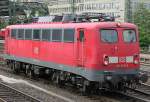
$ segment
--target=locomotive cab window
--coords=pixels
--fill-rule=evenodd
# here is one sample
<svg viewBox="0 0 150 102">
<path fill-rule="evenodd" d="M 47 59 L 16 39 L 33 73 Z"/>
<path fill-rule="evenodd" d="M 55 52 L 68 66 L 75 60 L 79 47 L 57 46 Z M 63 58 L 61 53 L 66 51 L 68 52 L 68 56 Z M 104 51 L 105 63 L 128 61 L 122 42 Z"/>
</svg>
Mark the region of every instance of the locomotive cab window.
<svg viewBox="0 0 150 102">
<path fill-rule="evenodd" d="M 53 29 L 52 32 L 52 41 L 57 42 L 61 42 L 62 40 L 62 29 Z"/>
<path fill-rule="evenodd" d="M 18 29 L 17 38 L 20 39 L 24 39 L 24 29 Z"/>
<path fill-rule="evenodd" d="M 73 29 L 64 29 L 64 40 L 63 38 L 64 42 L 74 42 L 74 36 L 75 30 Z"/>
<path fill-rule="evenodd" d="M 83 42 L 85 38 L 84 31 L 85 30 L 80 30 L 79 33 L 79 41 L 82 42 Z"/>
<path fill-rule="evenodd" d="M 12 38 L 16 39 L 17 33 L 17 29 L 12 29 L 11 32 L 11 38 Z"/>
<path fill-rule="evenodd" d="M 51 37 L 51 30 L 49 29 L 43 29 L 42 32 L 42 41 L 50 41 Z"/>
<path fill-rule="evenodd" d="M 40 38 L 41 30 L 39 29 L 34 29 L 33 32 L 33 40 L 40 40 Z"/>
<path fill-rule="evenodd" d="M 25 29 L 25 39 L 27 40 L 31 40 L 32 38 L 32 29 Z"/>
<path fill-rule="evenodd" d="M 118 40 L 118 35 L 116 30 L 108 29 L 102 29 L 104 30 L 100 30 L 101 41 L 107 43 L 116 43 Z"/>
<path fill-rule="evenodd" d="M 136 42 L 136 34 L 134 30 L 124 30 L 123 33 L 124 41 L 130 43 Z"/>
</svg>

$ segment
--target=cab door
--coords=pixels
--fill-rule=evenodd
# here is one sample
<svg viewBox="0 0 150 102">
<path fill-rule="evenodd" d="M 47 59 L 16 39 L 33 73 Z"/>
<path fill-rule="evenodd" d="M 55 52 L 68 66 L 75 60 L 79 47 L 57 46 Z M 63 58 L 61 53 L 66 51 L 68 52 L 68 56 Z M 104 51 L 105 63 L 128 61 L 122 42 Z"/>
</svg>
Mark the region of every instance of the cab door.
<svg viewBox="0 0 150 102">
<path fill-rule="evenodd" d="M 85 59 L 84 61 L 85 56 L 84 52 L 85 46 L 85 29 L 81 28 L 76 31 L 78 31 L 77 40 L 77 65 L 80 67 L 84 67 L 84 63 Z"/>
<path fill-rule="evenodd" d="M 40 42 L 41 34 L 41 30 L 39 29 L 34 29 L 33 31 L 33 35 L 32 48 L 32 52 L 33 58 L 38 59 L 40 55 Z"/>
</svg>

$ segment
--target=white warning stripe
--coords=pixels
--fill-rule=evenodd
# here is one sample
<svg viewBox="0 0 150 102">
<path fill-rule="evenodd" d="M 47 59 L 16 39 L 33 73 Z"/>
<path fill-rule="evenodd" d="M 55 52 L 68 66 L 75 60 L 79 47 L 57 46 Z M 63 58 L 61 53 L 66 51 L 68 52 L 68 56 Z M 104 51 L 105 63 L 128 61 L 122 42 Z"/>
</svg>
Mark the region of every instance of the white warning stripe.
<svg viewBox="0 0 150 102">
<path fill-rule="evenodd" d="M 118 63 L 118 57 L 109 57 L 109 63 L 113 63 L 111 64 L 115 63 Z"/>
<path fill-rule="evenodd" d="M 126 62 L 129 63 L 135 62 L 134 61 L 134 60 L 133 56 L 127 56 L 126 58 Z"/>
<path fill-rule="evenodd" d="M 134 57 L 132 56 L 120 57 L 112 56 L 114 57 L 109 57 L 109 63 L 112 64 L 118 63 L 121 62 L 133 63 L 134 61 Z"/>
</svg>

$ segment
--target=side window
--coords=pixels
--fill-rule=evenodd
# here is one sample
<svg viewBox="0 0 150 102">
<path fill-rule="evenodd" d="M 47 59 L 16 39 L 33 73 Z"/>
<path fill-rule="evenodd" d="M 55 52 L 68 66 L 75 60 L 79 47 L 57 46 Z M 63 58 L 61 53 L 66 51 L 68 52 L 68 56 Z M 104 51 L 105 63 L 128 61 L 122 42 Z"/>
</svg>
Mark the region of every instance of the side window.
<svg viewBox="0 0 150 102">
<path fill-rule="evenodd" d="M 17 33 L 17 29 L 12 29 L 11 32 L 11 38 L 16 39 Z"/>
<path fill-rule="evenodd" d="M 64 29 L 64 40 L 63 38 L 64 42 L 74 42 L 74 38 L 75 30 L 73 29 Z"/>
<path fill-rule="evenodd" d="M 41 30 L 39 29 L 34 29 L 33 32 L 33 40 L 40 40 L 40 38 Z"/>
<path fill-rule="evenodd" d="M 24 29 L 18 29 L 17 38 L 20 39 L 24 39 Z"/>
<path fill-rule="evenodd" d="M 52 32 L 52 41 L 61 42 L 62 38 L 62 30 L 60 29 L 53 29 Z"/>
<path fill-rule="evenodd" d="M 32 29 L 25 29 L 25 39 L 27 40 L 31 40 L 32 38 Z"/>
<path fill-rule="evenodd" d="M 50 41 L 51 37 L 51 30 L 49 29 L 43 29 L 42 32 L 42 41 Z"/>
<path fill-rule="evenodd" d="M 85 37 L 84 32 L 84 30 L 80 30 L 79 33 L 79 41 L 82 42 L 83 42 Z"/>
</svg>

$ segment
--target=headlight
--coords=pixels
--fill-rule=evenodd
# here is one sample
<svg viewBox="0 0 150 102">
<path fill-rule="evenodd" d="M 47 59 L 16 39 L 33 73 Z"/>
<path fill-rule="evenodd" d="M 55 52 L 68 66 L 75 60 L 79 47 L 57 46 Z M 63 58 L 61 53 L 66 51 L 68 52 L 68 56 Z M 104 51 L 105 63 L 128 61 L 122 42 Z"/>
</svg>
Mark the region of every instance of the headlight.
<svg viewBox="0 0 150 102">
<path fill-rule="evenodd" d="M 103 64 L 107 66 L 109 63 L 109 57 L 106 55 L 104 55 L 103 58 Z"/>
<path fill-rule="evenodd" d="M 134 60 L 134 64 L 138 64 L 138 60 Z"/>
</svg>

